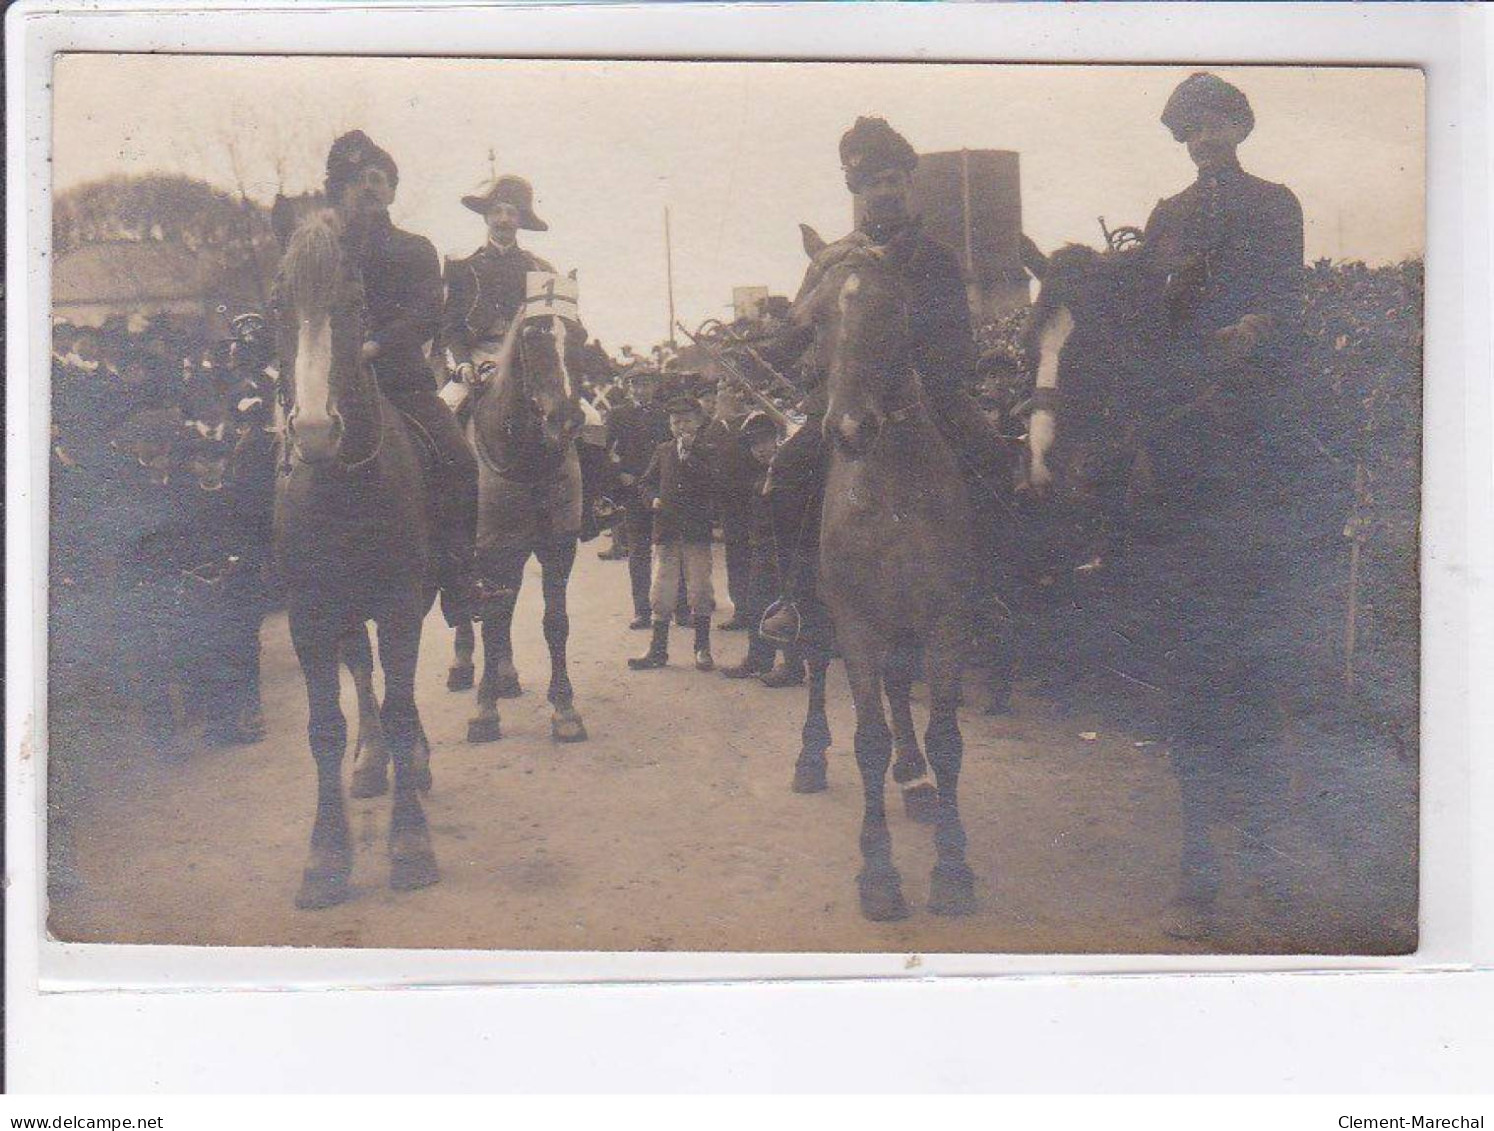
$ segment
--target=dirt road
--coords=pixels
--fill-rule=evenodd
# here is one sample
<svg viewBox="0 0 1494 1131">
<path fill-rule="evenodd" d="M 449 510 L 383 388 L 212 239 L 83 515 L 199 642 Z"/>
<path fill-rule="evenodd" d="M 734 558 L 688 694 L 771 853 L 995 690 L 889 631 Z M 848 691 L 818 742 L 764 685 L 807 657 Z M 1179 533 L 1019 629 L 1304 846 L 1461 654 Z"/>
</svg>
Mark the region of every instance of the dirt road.
<svg viewBox="0 0 1494 1131">
<path fill-rule="evenodd" d="M 626 566 L 598 561 L 593 546 L 583 547 L 572 584 L 572 672 L 591 741 L 568 747 L 551 743 L 537 576 L 528 579 L 514 634 L 525 695 L 502 704 L 505 737 L 495 745 L 469 746 L 464 737 L 474 697 L 444 689 L 451 636 L 435 614 L 427 624 L 417 694 L 433 750 L 434 789 L 426 801 L 442 881 L 416 893 L 387 888 L 387 798 L 350 802 L 356 850 L 351 901 L 316 913 L 293 908 L 314 809 L 314 770 L 305 740 L 306 698 L 282 614 L 265 624 L 265 710 L 271 733 L 263 743 L 167 763 L 138 750 L 118 727 L 53 750 L 68 766 L 66 844 L 54 844 L 53 934 L 80 941 L 277 945 L 549 949 L 981 952 L 1221 950 L 1294 952 L 1397 951 L 1413 943 L 1415 926 L 1415 769 L 1380 751 L 1299 752 L 1274 822 L 1263 836 L 1231 835 L 1217 936 L 1205 944 L 1178 944 L 1163 933 L 1164 909 L 1174 889 L 1178 847 L 1177 788 L 1163 747 L 1090 716 L 1064 717 L 1043 702 L 1020 696 L 1015 718 L 986 718 L 978 691 L 962 715 L 967 754 L 960 792 L 981 907 L 968 919 L 939 919 L 926 911 L 933 838 L 890 804 L 894 853 L 914 915 L 903 923 L 869 924 L 858 913 L 854 882 L 861 808 L 848 694 L 839 664 L 831 669 L 831 790 L 807 798 L 789 792 L 805 696 L 693 671 L 682 629 L 668 670 L 630 673 L 623 661 L 647 641 L 629 630 Z M 716 634 L 717 662 L 736 662 L 746 642 L 739 634 Z"/>
</svg>

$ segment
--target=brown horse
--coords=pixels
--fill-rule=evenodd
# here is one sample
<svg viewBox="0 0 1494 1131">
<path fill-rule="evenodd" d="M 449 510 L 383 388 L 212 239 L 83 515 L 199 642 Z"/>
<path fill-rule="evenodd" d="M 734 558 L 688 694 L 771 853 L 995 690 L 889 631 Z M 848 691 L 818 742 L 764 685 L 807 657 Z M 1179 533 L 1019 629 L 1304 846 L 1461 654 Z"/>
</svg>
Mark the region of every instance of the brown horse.
<svg viewBox="0 0 1494 1131">
<path fill-rule="evenodd" d="M 361 275 L 343 246 L 340 222 L 328 211 L 305 217 L 291 237 L 276 280 L 272 313 L 278 348 L 283 436 L 275 495 L 274 564 L 287 596 L 292 639 L 308 690 L 308 733 L 318 775 L 318 798 L 309 861 L 296 902 L 300 908 L 321 908 L 346 899 L 352 854 L 341 775 L 348 729 L 339 703 L 339 658 L 344 645 L 371 670 L 364 624 L 375 622 L 386 689 L 378 724 L 394 765 L 394 793 L 389 835 L 392 888 L 413 890 L 439 878 L 419 794 L 430 787 L 429 750 L 413 695 L 422 623 L 434 596 L 428 511 L 418 456 L 401 418 L 378 389 L 374 376 L 361 359 L 365 313 Z M 364 771 L 366 792 L 379 792 L 386 767 L 371 761 Z"/>
<path fill-rule="evenodd" d="M 477 571 L 484 594 L 481 613 L 485 668 L 478 689 L 478 713 L 469 723 L 468 742 L 493 742 L 502 736 L 497 700 L 520 695 L 519 677 L 513 661 L 512 621 L 527 562 L 532 555 L 540 561 L 544 602 L 543 629 L 552 664 L 548 698 L 553 707 L 551 735 L 558 742 L 580 742 L 588 736 L 577 708 L 567 666 L 568 623 L 567 590 L 581 528 L 583 497 L 577 438 L 584 420 L 578 385 L 587 335 L 577 321 L 551 313 L 528 315 L 522 310 L 512 323 L 473 408 L 469 431 L 479 464 Z"/>
<path fill-rule="evenodd" d="M 859 890 L 862 913 L 873 920 L 899 919 L 908 913 L 891 850 L 883 787 L 895 745 L 883 709 L 884 684 L 894 713 L 912 729 L 908 703 L 911 669 L 904 659 L 921 646 L 930 699 L 930 718 L 924 741 L 938 788 L 935 841 L 938 858 L 931 880 L 930 909 L 939 914 L 965 914 L 974 909 L 974 881 L 965 857 L 965 835 L 957 809 L 957 783 L 964 750 L 957 717 L 966 641 L 967 600 L 972 584 L 971 507 L 955 456 L 940 434 L 923 400 L 920 381 L 909 360 L 908 300 L 904 283 L 872 247 L 846 241 L 819 252 L 794 307 L 795 321 L 815 326 L 818 359 L 827 375 L 828 402 L 823 429 L 830 451 L 821 525 L 820 584 L 847 670 L 856 712 L 855 752 L 865 791 Z M 903 782 L 922 775 L 925 761 L 915 746 L 900 752 L 893 778 Z M 824 246 L 806 233 L 806 250 Z"/>
</svg>

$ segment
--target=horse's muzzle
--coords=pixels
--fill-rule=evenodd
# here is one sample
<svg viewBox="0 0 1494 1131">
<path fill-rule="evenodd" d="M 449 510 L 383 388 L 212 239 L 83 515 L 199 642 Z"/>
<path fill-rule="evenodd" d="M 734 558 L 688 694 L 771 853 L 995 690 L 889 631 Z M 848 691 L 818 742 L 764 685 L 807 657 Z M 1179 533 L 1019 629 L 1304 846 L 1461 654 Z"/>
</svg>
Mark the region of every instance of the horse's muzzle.
<svg viewBox="0 0 1494 1131">
<path fill-rule="evenodd" d="M 340 448 L 345 425 L 340 414 L 332 413 L 325 419 L 307 420 L 292 417 L 289 427 L 295 454 L 306 463 L 325 463 L 335 458 Z"/>
<path fill-rule="evenodd" d="M 883 427 L 883 419 L 880 414 L 870 413 L 862 415 L 843 413 L 834 419 L 833 427 L 827 428 L 831 440 L 847 452 L 857 456 L 865 455 L 873 446 L 879 437 Z"/>
</svg>

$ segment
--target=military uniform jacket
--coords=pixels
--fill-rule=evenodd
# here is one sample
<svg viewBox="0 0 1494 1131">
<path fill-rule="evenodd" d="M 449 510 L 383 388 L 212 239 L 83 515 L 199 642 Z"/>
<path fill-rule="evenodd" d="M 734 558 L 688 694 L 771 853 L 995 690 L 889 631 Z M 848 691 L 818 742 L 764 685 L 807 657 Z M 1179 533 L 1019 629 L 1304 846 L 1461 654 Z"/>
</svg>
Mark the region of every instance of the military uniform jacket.
<svg viewBox="0 0 1494 1131">
<path fill-rule="evenodd" d="M 358 252 L 368 313 L 368 339 L 378 344 L 379 351 L 372 364 L 381 389 L 396 400 L 402 394 L 435 389 L 435 380 L 426 363 L 425 346 L 434 338 L 440 320 L 442 293 L 439 257 L 429 240 L 394 227 L 386 215 L 380 216 L 365 234 Z"/>
<path fill-rule="evenodd" d="M 516 246 L 501 250 L 489 243 L 464 259 L 448 260 L 446 267 L 446 301 L 441 323 L 441 341 L 458 365 L 471 363 L 473 348 L 480 342 L 500 340 L 525 300 L 526 277 L 529 272 L 554 270 L 547 262 Z"/>
<path fill-rule="evenodd" d="M 698 437 L 685 456 L 681 458 L 678 442 L 673 438 L 659 445 L 640 482 L 640 495 L 648 506 L 658 499 L 660 506 L 654 510 L 653 534 L 655 544 L 679 540 L 694 544 L 711 542 L 716 490 L 716 485 L 707 450 L 703 450 Z"/>
<path fill-rule="evenodd" d="M 1157 204 L 1146 225 L 1144 245 L 1156 268 L 1168 274 L 1168 308 L 1175 329 L 1203 337 L 1239 321 L 1246 314 L 1266 315 L 1273 321 L 1266 346 L 1274 351 L 1293 347 L 1299 313 L 1303 272 L 1303 219 L 1300 203 L 1288 187 L 1248 175 L 1235 163 L 1212 175 L 1202 174 L 1191 187 Z"/>
</svg>

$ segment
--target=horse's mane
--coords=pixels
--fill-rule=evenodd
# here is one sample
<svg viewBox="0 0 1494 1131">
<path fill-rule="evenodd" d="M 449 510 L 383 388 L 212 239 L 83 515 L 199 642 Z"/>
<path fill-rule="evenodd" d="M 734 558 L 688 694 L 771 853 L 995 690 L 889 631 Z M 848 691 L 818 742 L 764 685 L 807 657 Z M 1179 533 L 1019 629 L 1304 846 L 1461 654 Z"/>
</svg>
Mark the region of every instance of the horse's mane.
<svg viewBox="0 0 1494 1131">
<path fill-rule="evenodd" d="M 304 313 L 324 311 L 330 306 L 343 271 L 344 254 L 340 222 L 332 210 L 321 210 L 307 216 L 297 227 L 281 260 L 276 287 L 296 311 Z"/>
</svg>

